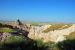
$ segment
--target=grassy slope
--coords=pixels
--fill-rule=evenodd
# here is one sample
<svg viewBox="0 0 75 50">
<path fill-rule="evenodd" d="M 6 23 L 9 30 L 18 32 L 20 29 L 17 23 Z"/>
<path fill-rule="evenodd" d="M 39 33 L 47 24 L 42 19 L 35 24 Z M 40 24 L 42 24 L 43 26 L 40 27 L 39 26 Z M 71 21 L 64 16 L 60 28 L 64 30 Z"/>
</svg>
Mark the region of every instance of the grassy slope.
<svg viewBox="0 0 75 50">
<path fill-rule="evenodd" d="M 42 32 L 48 33 L 47 32 L 55 30 L 59 30 L 67 28 L 73 25 L 69 24 L 68 23 L 66 27 L 65 25 L 66 24 L 51 24 L 53 25 Z M 65 27 L 63 27 L 64 25 Z"/>
<path fill-rule="evenodd" d="M 13 32 L 14 30 L 9 28 L 3 27 L 5 28 L 0 28 L 0 32 Z"/>
<path fill-rule="evenodd" d="M 15 30 L 11 29 L 13 27 L 11 25 L 7 25 L 7 24 L 0 23 L 0 32 L 13 32 Z"/>
<path fill-rule="evenodd" d="M 66 38 L 71 40 L 74 39 L 75 39 L 75 31 L 71 33 L 69 34 L 71 35 L 66 36 Z"/>
</svg>

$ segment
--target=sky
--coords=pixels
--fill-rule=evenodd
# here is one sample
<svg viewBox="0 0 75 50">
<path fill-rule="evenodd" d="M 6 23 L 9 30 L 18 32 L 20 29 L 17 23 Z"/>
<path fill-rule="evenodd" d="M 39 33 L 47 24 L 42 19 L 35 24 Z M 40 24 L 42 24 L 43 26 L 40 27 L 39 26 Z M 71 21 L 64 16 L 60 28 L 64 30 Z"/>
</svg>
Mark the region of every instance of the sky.
<svg viewBox="0 0 75 50">
<path fill-rule="evenodd" d="M 23 21 L 34 21 L 49 22 L 64 22 L 75 23 L 75 1 L 73 0 L 0 0 L 0 20 L 6 20 L 13 21 L 17 19 L 19 19 Z"/>
</svg>

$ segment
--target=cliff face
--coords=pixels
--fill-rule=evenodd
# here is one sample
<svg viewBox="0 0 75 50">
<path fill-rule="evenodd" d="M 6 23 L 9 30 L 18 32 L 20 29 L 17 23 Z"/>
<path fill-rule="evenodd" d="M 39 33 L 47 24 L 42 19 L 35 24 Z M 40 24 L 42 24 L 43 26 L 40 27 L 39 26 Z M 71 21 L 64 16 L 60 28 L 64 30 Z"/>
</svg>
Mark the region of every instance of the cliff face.
<svg viewBox="0 0 75 50">
<path fill-rule="evenodd" d="M 45 25 L 40 27 L 38 26 L 32 26 L 32 28 L 30 30 L 28 37 L 32 38 L 33 39 L 43 39 L 44 42 L 52 41 L 57 43 L 57 42 L 61 41 L 66 40 L 66 37 L 65 36 L 70 34 L 70 33 L 75 31 L 75 24 L 73 24 L 73 25 L 67 28 L 63 29 L 50 31 L 46 33 L 43 32 L 43 30 L 44 30 L 51 26 L 52 25 Z M 63 25 L 63 27 L 64 27 L 64 26 Z"/>
</svg>

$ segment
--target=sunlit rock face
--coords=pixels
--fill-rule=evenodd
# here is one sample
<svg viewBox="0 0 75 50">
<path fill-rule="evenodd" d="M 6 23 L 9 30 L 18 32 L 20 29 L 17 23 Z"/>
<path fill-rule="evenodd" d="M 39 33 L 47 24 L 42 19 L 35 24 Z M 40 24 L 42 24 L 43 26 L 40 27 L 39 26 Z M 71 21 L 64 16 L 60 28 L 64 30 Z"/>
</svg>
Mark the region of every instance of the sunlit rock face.
<svg viewBox="0 0 75 50">
<path fill-rule="evenodd" d="M 42 35 L 45 35 L 42 31 L 46 29 L 52 25 L 45 25 L 43 26 L 39 27 L 41 26 L 32 26 L 31 28 L 28 36 L 33 39 L 35 38 L 36 39 L 41 38 L 43 37 L 41 36 L 46 37 Z"/>
<path fill-rule="evenodd" d="M 26 24 L 25 23 L 23 31 L 24 30 L 29 32 L 31 28 L 31 24 Z"/>
<path fill-rule="evenodd" d="M 46 33 L 41 32 L 43 31 L 43 30 L 48 28 L 48 26 L 50 27 L 52 25 L 46 25 L 40 27 L 38 26 L 32 26 L 32 28 L 30 30 L 28 37 L 32 38 L 33 39 L 43 39 L 44 42 L 52 41 L 57 43 L 58 42 L 65 40 L 66 40 L 66 37 L 65 36 L 70 34 L 70 33 L 75 31 L 75 25 L 74 23 L 71 27 L 59 30 L 50 31 Z M 65 26 L 67 26 L 66 24 Z M 46 27 L 45 28 L 45 26 L 46 26 Z M 63 25 L 63 27 L 64 27 L 64 26 Z"/>
<path fill-rule="evenodd" d="M 31 25 L 29 24 L 23 24 L 18 18 L 13 25 L 12 25 L 14 29 L 18 31 L 18 32 L 23 34 L 23 35 L 27 37 L 31 28 Z"/>
<path fill-rule="evenodd" d="M 26 36 L 30 38 L 35 40 L 38 39 L 43 39 L 44 42 L 48 42 L 51 41 L 56 43 L 67 39 L 66 38 L 65 36 L 70 34 L 70 33 L 75 31 L 75 24 L 74 24 L 71 26 L 67 28 L 63 29 L 62 28 L 69 26 L 67 25 L 63 25 L 61 28 L 61 29 L 56 29 L 58 30 L 54 29 L 56 30 L 52 30 L 48 32 L 42 32 L 48 28 L 53 26 L 54 25 L 50 25 L 36 26 L 31 26 L 31 24 L 21 24 L 23 23 L 19 20 L 17 20 L 14 25 L 18 28 L 19 28 L 22 33 Z"/>
<path fill-rule="evenodd" d="M 31 25 L 29 24 L 24 24 L 18 19 L 17 19 L 14 24 L 14 28 L 16 28 L 24 30 L 29 32 L 29 31 L 31 27 Z"/>
</svg>

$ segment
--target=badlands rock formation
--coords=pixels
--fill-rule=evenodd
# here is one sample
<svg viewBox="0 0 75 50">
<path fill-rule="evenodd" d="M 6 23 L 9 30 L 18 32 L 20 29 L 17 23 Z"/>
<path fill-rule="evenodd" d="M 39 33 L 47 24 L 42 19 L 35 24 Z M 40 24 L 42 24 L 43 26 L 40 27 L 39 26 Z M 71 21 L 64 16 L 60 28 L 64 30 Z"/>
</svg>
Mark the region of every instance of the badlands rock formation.
<svg viewBox="0 0 75 50">
<path fill-rule="evenodd" d="M 65 40 L 66 40 L 66 37 L 65 36 L 70 34 L 70 33 L 75 31 L 75 25 L 74 23 L 71 27 L 59 30 L 50 31 L 47 33 L 41 32 L 44 30 L 51 26 L 52 25 L 45 25 L 40 27 L 38 26 L 32 26 L 32 28 L 30 30 L 28 37 L 29 37 L 36 40 L 37 39 L 43 39 L 44 42 L 52 41 L 57 43 L 58 42 Z M 66 24 L 65 26 L 67 26 Z M 63 27 L 64 27 L 64 26 L 63 25 Z"/>
<path fill-rule="evenodd" d="M 29 24 L 23 24 L 18 18 L 15 22 L 8 24 L 14 27 L 12 28 L 15 29 L 18 33 L 22 33 L 23 35 L 27 37 L 31 28 L 31 25 Z"/>
<path fill-rule="evenodd" d="M 67 28 L 63 29 L 62 28 L 63 28 L 69 25 L 66 25 L 62 26 L 61 29 L 58 30 L 53 30 L 46 33 L 44 32 L 42 32 L 53 25 L 49 25 L 37 26 L 32 26 L 29 24 L 25 24 L 25 25 L 21 23 L 20 19 L 19 21 L 18 19 L 16 23 L 15 21 L 16 25 L 15 23 L 14 25 L 21 30 L 18 30 L 22 32 L 20 33 L 22 33 L 26 36 L 27 36 L 32 39 L 36 40 L 37 39 L 43 39 L 44 42 L 50 42 L 48 41 L 56 42 L 56 43 L 61 41 L 66 40 L 66 37 L 64 37 L 75 31 L 75 24 L 74 24 L 71 26 Z"/>
</svg>

